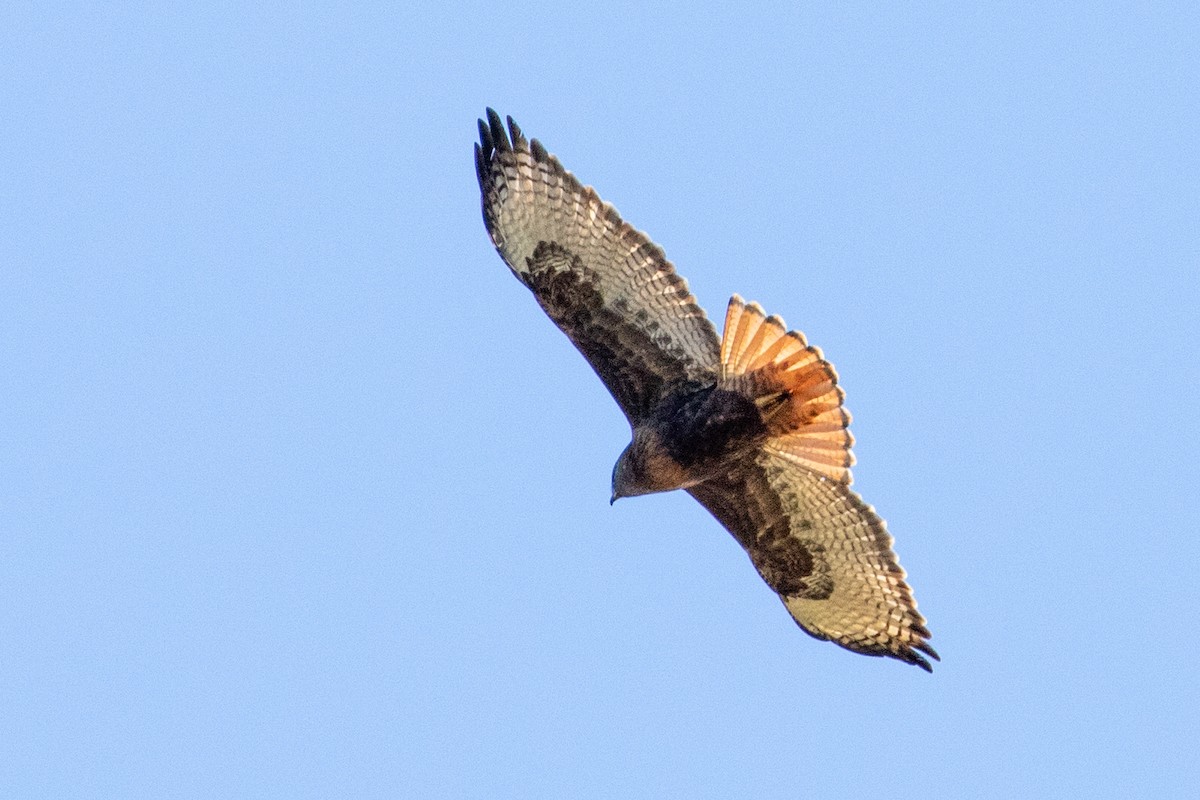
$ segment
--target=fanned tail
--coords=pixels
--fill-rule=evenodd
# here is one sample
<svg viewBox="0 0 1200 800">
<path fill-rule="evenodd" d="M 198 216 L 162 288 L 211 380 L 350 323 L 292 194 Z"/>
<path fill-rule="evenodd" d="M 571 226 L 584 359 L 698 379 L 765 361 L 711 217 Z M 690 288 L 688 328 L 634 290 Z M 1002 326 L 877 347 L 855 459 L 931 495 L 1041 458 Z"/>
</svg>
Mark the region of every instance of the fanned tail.
<svg viewBox="0 0 1200 800">
<path fill-rule="evenodd" d="M 809 345 L 801 332 L 787 330 L 782 319 L 775 315 L 768 316 L 757 303 L 747 303 L 735 294 L 729 302 L 721 348 L 720 387 L 740 393 L 753 400 L 762 414 L 769 436 L 766 448 L 810 470 L 845 484 L 851 483 L 852 452 L 853 438 L 849 431 L 850 415 L 843 407 L 844 393 L 838 385 L 836 372 L 817 347 Z"/>
</svg>

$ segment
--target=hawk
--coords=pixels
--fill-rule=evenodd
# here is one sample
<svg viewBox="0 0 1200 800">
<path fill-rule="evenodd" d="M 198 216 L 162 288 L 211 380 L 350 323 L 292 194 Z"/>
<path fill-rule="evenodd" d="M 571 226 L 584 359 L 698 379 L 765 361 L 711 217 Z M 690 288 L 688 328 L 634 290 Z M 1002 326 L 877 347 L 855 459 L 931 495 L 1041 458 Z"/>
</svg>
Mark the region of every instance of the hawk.
<svg viewBox="0 0 1200 800">
<path fill-rule="evenodd" d="M 571 173 L 535 139 L 528 140 L 509 116 L 506 129 L 499 116 L 489 108 L 474 151 L 486 228 L 500 256 L 592 366 L 630 422 L 633 438 L 614 464 L 611 499 L 683 489 L 709 511 L 744 548 L 757 571 L 805 632 L 861 654 L 892 657 L 932 672 L 926 656 L 938 660 L 883 521 L 851 488 L 852 438 L 836 372 L 819 350 L 773 315 L 735 295 L 729 302 L 722 339 L 662 250 Z"/>
</svg>

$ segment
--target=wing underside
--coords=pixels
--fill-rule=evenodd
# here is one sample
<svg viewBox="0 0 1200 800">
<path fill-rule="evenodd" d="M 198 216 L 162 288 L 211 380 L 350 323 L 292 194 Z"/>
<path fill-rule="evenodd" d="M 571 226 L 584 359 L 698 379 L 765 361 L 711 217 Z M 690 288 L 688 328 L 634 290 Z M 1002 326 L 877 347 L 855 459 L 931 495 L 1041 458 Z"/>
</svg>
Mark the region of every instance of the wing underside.
<svg viewBox="0 0 1200 800">
<path fill-rule="evenodd" d="M 715 381 L 719 358 L 719 344 L 713 326 L 663 252 L 648 237 L 624 222 L 613 208 L 571 174 L 535 140 L 528 141 L 510 118 L 507 131 L 497 115 L 489 109 L 487 123 L 480 121 L 480 143 L 475 150 L 485 224 L 495 246 L 515 275 L 532 291 L 542 307 L 585 356 L 632 422 L 642 418 L 667 391 L 690 381 L 699 385 Z"/>
<path fill-rule="evenodd" d="M 729 530 L 748 553 L 760 575 L 775 590 L 797 623 L 815 638 L 829 640 L 855 652 L 878 656 L 888 656 L 932 670 L 926 657 L 939 658 L 927 641 L 930 636 L 899 564 L 883 520 L 845 484 L 800 467 L 784 456 L 764 450 L 742 467 L 687 490 Z"/>
</svg>

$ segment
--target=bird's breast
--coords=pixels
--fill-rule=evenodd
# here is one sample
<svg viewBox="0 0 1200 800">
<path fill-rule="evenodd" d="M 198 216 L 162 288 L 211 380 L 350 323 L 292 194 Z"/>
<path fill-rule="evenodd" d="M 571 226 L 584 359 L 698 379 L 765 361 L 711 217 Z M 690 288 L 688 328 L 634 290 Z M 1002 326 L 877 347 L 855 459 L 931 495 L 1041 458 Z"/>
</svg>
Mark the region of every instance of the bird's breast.
<svg viewBox="0 0 1200 800">
<path fill-rule="evenodd" d="M 751 400 L 738 393 L 712 387 L 669 398 L 657 410 L 654 423 L 664 452 L 684 470 L 697 476 L 718 467 L 727 459 L 761 444 L 767 433 L 760 411 Z"/>
</svg>

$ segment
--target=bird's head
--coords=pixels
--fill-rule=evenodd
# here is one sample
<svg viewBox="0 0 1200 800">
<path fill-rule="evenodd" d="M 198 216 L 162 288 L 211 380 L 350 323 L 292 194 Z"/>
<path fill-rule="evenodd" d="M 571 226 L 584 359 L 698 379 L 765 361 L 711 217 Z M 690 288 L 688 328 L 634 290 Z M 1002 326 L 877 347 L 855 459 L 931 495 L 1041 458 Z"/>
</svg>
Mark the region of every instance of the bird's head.
<svg viewBox="0 0 1200 800">
<path fill-rule="evenodd" d="M 610 504 L 621 498 L 666 491 L 689 485 L 681 468 L 663 450 L 658 434 L 650 428 L 640 428 L 634 431 L 633 439 L 621 454 L 614 466 L 612 478 L 612 493 Z"/>
<path fill-rule="evenodd" d="M 622 452 L 614 465 L 612 476 L 612 493 L 610 501 L 610 505 L 620 498 L 640 495 L 647 492 L 640 489 L 640 477 L 643 471 L 642 460 L 638 455 L 637 441 L 636 437 Z"/>
</svg>

